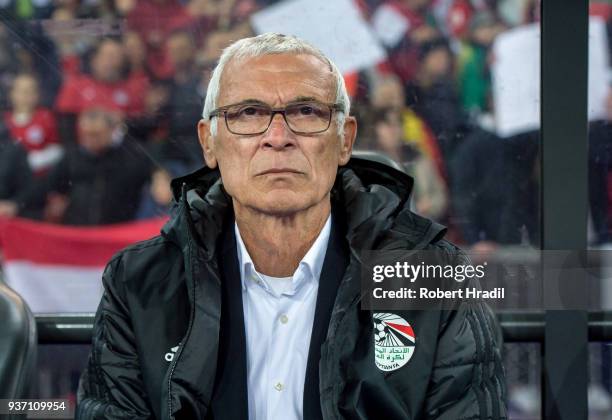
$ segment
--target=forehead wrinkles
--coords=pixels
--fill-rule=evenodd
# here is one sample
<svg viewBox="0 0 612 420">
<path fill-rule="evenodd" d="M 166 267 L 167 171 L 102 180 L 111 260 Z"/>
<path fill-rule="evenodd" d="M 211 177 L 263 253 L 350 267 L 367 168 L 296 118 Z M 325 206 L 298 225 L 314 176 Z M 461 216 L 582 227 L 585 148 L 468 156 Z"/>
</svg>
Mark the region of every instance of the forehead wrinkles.
<svg viewBox="0 0 612 420">
<path fill-rule="evenodd" d="M 249 98 L 265 100 L 266 98 L 275 100 L 286 101 L 298 96 L 312 96 L 327 101 L 334 102 L 336 94 L 335 77 L 329 66 L 316 57 L 308 55 L 286 55 L 281 54 L 235 60 L 228 63 L 220 82 L 220 91 L 217 106 L 225 105 Z"/>
</svg>

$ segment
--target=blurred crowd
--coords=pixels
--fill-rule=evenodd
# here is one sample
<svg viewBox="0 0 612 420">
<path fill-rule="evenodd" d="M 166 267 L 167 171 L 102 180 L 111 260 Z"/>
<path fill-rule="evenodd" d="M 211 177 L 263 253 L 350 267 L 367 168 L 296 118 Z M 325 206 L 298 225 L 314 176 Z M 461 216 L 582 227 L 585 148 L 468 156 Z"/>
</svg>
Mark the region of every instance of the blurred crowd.
<svg viewBox="0 0 612 420">
<path fill-rule="evenodd" d="M 204 165 L 194 129 L 200 116 L 210 74 L 223 48 L 235 40 L 254 34 L 248 19 L 256 12 L 277 2 L 272 0 L 0 0 L 0 216 L 19 216 L 72 225 L 102 225 L 164 215 L 173 201 L 168 180 Z M 455 241 L 472 245 L 538 243 L 539 170 L 537 166 L 539 132 L 528 132 L 502 139 L 495 134 L 491 66 L 495 59 L 490 48 L 499 34 L 518 26 L 539 22 L 539 0 L 354 0 L 387 53 L 388 60 L 344 77 L 361 127 L 356 147 L 388 154 L 415 176 L 414 210 L 449 225 Z M 607 119 L 591 123 L 590 197 L 594 242 L 609 242 L 611 213 L 609 172 L 612 166 L 612 99 L 610 95 Z M 605 18 L 610 35 L 610 3 L 592 2 L 591 14 Z M 390 21 L 401 16 L 402 30 L 391 30 Z"/>
</svg>

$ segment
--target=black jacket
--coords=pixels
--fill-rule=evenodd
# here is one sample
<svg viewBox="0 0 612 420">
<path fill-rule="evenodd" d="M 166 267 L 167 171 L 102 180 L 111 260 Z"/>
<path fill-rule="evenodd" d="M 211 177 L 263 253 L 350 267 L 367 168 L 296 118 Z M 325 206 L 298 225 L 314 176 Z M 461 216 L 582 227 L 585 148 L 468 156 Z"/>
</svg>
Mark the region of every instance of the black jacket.
<svg viewBox="0 0 612 420">
<path fill-rule="evenodd" d="M 237 316 L 231 296 L 238 271 L 227 251 L 235 248 L 228 233 L 233 214 L 230 197 L 224 192 L 218 172 L 205 169 L 173 182 L 179 207 L 159 237 L 131 246 L 112 258 L 103 275 L 105 292 L 97 312 L 91 357 L 79 387 L 77 419 L 173 419 L 236 418 L 235 412 L 246 413 L 232 404 L 244 407 L 245 381 L 240 342 L 242 332 L 239 327 L 228 330 L 228 320 Z M 312 337 L 321 336 L 321 346 L 311 344 L 309 360 L 316 349 L 321 351 L 307 370 L 304 404 L 305 418 L 406 419 L 506 419 L 505 385 L 494 318 L 486 306 L 479 303 L 461 302 L 454 311 L 403 311 L 400 315 L 412 325 L 417 340 L 412 358 L 402 369 L 384 373 L 375 366 L 373 313 L 360 309 L 360 250 L 437 249 L 447 263 L 465 263 L 465 256 L 455 247 L 442 239 L 444 228 L 411 212 L 408 201 L 412 180 L 406 175 L 384 165 L 353 158 L 347 167 L 340 168 L 331 194 L 335 224 L 328 248 L 320 285 L 325 284 L 324 276 L 338 277 L 337 292 L 326 321 L 317 324 L 318 300 Z M 327 259 L 347 261 L 339 272 Z M 224 392 L 229 385 L 236 394 L 233 399 Z M 317 403 L 311 406 L 313 389 Z M 329 296 L 321 289 L 319 296 Z"/>
<path fill-rule="evenodd" d="M 12 140 L 8 131 L 0 121 L 0 200 L 6 200 L 15 201 L 18 205 L 21 212 L 27 200 L 27 196 L 32 180 L 32 175 L 27 158 L 27 153 L 23 147 Z"/>
<path fill-rule="evenodd" d="M 125 139 L 121 144 L 110 147 L 99 155 L 93 155 L 78 145 L 68 147 L 63 157 L 52 169 L 45 180 L 39 183 L 30 196 L 29 203 L 33 206 L 44 207 L 48 193 L 58 193 L 66 195 L 69 203 L 62 220 L 62 224 L 75 225 L 99 225 L 126 222 L 134 219 L 141 200 L 143 189 L 149 179 L 150 165 L 146 156 L 131 139 Z"/>
</svg>

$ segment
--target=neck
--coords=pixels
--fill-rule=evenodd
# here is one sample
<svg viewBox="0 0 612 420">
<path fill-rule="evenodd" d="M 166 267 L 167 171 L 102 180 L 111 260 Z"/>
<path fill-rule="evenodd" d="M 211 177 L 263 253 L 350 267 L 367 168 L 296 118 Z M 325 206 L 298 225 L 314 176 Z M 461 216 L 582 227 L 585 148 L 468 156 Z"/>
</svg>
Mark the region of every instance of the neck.
<svg viewBox="0 0 612 420">
<path fill-rule="evenodd" d="M 234 208 L 236 220 L 242 239 L 247 250 L 255 265 L 255 269 L 262 274 L 275 277 L 288 277 L 293 275 L 301 261 L 316 240 L 327 220 L 331 211 L 329 196 L 324 201 L 310 208 L 288 215 L 277 216 L 263 213 L 252 208 L 243 207 L 234 201 Z"/>
</svg>

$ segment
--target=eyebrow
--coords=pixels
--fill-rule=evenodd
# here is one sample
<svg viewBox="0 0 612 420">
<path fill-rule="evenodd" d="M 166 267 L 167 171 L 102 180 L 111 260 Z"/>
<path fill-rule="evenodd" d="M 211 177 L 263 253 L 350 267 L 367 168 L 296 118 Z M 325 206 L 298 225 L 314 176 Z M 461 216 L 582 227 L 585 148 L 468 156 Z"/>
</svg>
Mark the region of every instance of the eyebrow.
<svg viewBox="0 0 612 420">
<path fill-rule="evenodd" d="M 260 105 L 271 106 L 269 104 L 261 100 L 252 98 L 248 98 L 240 101 L 240 102 L 229 104 L 218 108 L 224 108 L 228 106 L 236 106 L 254 104 Z M 285 104 L 290 104 L 304 102 L 310 102 L 312 101 L 321 102 L 321 100 L 312 96 L 297 96 Z"/>
<path fill-rule="evenodd" d="M 250 99 L 245 99 L 239 102 L 226 105 L 225 105 L 218 108 L 224 108 L 230 106 L 253 104 L 268 105 L 266 102 L 257 99 L 253 99 L 249 98 Z"/>
<path fill-rule="evenodd" d="M 303 102 L 307 102 L 314 101 L 321 102 L 321 100 L 311 96 L 298 96 L 288 103 Z"/>
</svg>

